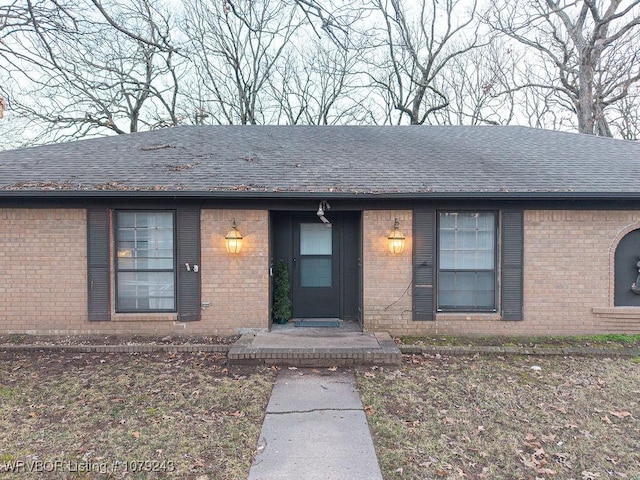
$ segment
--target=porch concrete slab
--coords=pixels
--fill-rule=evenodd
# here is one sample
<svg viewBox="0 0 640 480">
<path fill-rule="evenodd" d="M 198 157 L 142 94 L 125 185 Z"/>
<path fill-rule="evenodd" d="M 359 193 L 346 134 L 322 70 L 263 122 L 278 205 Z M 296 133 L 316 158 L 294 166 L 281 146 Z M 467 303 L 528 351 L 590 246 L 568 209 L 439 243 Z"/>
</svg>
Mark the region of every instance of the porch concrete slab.
<svg viewBox="0 0 640 480">
<path fill-rule="evenodd" d="M 255 348 L 379 348 L 380 346 L 374 334 L 368 333 L 344 332 L 339 332 L 338 329 L 321 328 L 307 328 L 288 331 L 284 333 L 271 332 L 267 333 L 258 333 L 250 345 Z"/>
<path fill-rule="evenodd" d="M 396 365 L 401 363 L 401 353 L 388 333 L 378 333 L 348 332 L 320 327 L 321 328 L 295 328 L 270 332 L 246 333 L 230 348 L 227 358 L 230 364 L 256 365 L 261 364 L 307 367 L 371 365 Z"/>
<path fill-rule="evenodd" d="M 319 374 L 306 370 L 280 371 L 273 390 L 261 432 L 257 453 L 249 474 L 249 480 L 293 479 L 310 480 L 341 480 L 345 479 L 362 480 L 381 480 L 382 477 L 365 415 L 352 373 L 337 372 L 328 374 Z"/>
</svg>

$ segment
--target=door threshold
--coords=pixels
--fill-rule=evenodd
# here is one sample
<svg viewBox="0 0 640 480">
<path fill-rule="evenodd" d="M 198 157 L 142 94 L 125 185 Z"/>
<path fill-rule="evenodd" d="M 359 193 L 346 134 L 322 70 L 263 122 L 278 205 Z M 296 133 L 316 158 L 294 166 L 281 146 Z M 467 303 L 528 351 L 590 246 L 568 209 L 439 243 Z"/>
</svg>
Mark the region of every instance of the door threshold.
<svg viewBox="0 0 640 480">
<path fill-rule="evenodd" d="M 340 328 L 340 320 L 337 318 L 324 318 L 320 319 L 308 318 L 303 319 L 298 319 L 295 323 L 295 327 L 308 327 L 331 328 Z"/>
<path fill-rule="evenodd" d="M 315 332 L 355 332 L 362 333 L 362 328 L 358 321 L 343 320 L 338 318 L 295 318 L 284 324 L 280 324 L 272 323 L 271 332 L 282 333 L 295 331 L 301 334 L 305 332 L 311 334 Z"/>
</svg>

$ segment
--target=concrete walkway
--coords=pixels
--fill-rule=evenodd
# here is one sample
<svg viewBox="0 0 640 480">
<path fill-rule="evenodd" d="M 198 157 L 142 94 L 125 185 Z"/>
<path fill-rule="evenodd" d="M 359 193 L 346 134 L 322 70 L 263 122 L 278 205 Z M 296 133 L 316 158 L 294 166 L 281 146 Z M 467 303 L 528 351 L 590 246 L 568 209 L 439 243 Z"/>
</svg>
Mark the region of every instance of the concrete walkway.
<svg viewBox="0 0 640 480">
<path fill-rule="evenodd" d="M 357 389 L 353 373 L 323 371 L 319 373 L 304 369 L 280 371 L 269 402 L 258 445 L 258 452 L 250 471 L 249 480 L 276 480 L 280 479 L 303 480 L 382 480 L 381 474 L 365 414 Z"/>
</svg>

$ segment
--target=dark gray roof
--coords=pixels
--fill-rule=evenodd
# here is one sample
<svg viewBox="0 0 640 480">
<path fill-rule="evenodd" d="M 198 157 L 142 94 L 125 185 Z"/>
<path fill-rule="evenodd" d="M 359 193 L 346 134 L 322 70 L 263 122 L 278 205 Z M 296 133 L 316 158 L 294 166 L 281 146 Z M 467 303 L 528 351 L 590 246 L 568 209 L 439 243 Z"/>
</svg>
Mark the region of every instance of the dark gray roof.
<svg viewBox="0 0 640 480">
<path fill-rule="evenodd" d="M 267 195 L 288 193 L 294 195 L 325 194 L 329 196 L 373 195 L 452 196 L 477 194 L 528 195 L 559 193 L 582 196 L 616 193 L 620 196 L 638 196 L 640 192 L 640 143 L 515 126 L 323 126 L 186 126 L 139 133 L 0 152 L 0 196 L 22 195 L 57 191 L 85 193 L 103 191 L 172 193 L 202 195 Z"/>
</svg>

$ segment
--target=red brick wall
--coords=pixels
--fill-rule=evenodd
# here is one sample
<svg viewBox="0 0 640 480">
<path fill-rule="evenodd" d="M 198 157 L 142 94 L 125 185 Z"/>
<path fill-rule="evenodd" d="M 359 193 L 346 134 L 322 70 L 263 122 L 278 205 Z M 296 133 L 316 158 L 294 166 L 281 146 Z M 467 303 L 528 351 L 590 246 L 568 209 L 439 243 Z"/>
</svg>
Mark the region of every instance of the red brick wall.
<svg viewBox="0 0 640 480">
<path fill-rule="evenodd" d="M 412 211 L 374 210 L 376 211 L 364 211 L 362 215 L 363 235 L 363 295 L 364 327 L 365 331 L 388 331 L 392 332 L 413 331 L 418 325 L 412 321 L 412 300 L 411 293 L 412 271 Z M 400 254 L 392 254 L 389 250 L 388 237 L 393 227 L 395 217 L 400 221 L 400 229 L 406 238 L 404 251 Z"/>
<path fill-rule="evenodd" d="M 229 335 L 246 328 L 267 329 L 269 316 L 269 291 L 268 212 L 264 210 L 203 210 L 201 214 L 201 257 L 202 301 L 212 305 L 202 310 L 202 321 L 182 323 L 173 315 L 114 315 L 111 322 L 87 322 L 86 273 L 86 211 L 81 209 L 0 209 L 0 333 L 69 334 L 156 334 Z M 617 243 L 627 232 L 640 227 L 640 211 L 525 211 L 524 280 L 524 321 L 501 321 L 498 314 L 438 314 L 433 322 L 414 322 L 411 317 L 412 211 L 363 211 L 363 276 L 364 326 L 367 331 L 388 331 L 393 334 L 509 334 L 513 335 L 576 334 L 615 332 L 640 332 L 640 308 L 613 308 L 613 259 Z M 244 248 L 238 256 L 226 253 L 224 238 L 234 217 L 244 237 Z M 405 252 L 396 256 L 389 252 L 387 238 L 396 217 L 406 238 Z"/>
<path fill-rule="evenodd" d="M 202 311 L 202 322 L 192 322 L 201 323 L 204 330 L 217 334 L 237 333 L 239 329 L 249 328 L 264 329 L 268 328 L 269 312 L 269 235 L 268 212 L 263 210 L 203 210 L 201 228 L 202 302 L 211 302 L 211 306 Z M 233 217 L 243 237 L 243 247 L 240 253 L 232 255 L 227 252 L 224 237 L 230 229 Z"/>
<path fill-rule="evenodd" d="M 268 215 L 266 211 L 202 210 L 201 256 L 202 302 L 210 302 L 211 306 L 202 310 L 202 321 L 190 322 L 176 322 L 176 314 L 112 314 L 112 321 L 90 323 L 87 319 L 86 211 L 82 209 L 0 209 L 0 334 L 24 333 L 48 335 L 98 334 L 151 335 L 227 335 L 236 333 L 243 328 L 267 328 L 269 315 L 268 238 Z M 244 238 L 244 248 L 239 255 L 231 255 L 226 252 L 224 239 L 234 217 Z M 112 304 L 113 300 L 114 273 L 112 267 Z"/>
<path fill-rule="evenodd" d="M 463 335 L 551 335 L 611 333 L 640 333 L 640 308 L 613 308 L 614 255 L 617 244 L 626 233 L 640 227 L 640 212 L 628 211 L 525 211 L 524 228 L 524 321 L 501 321 L 499 314 L 459 314 L 437 313 L 435 321 L 407 322 L 409 303 L 401 294 L 407 283 L 407 277 L 389 276 L 378 284 L 375 280 L 367 279 L 364 286 L 375 286 L 369 299 L 365 325 L 371 330 L 385 330 L 397 335 L 438 334 Z M 388 267 L 384 256 L 376 259 L 376 254 L 383 249 L 380 245 L 377 251 L 371 248 L 365 257 L 372 265 L 364 271 L 381 275 Z M 365 237 L 368 230 L 373 235 L 382 225 L 374 225 L 365 211 Z M 400 301 L 392 307 L 395 321 L 382 306 L 389 304 L 392 297 Z M 381 217 L 385 212 L 376 212 Z M 368 244 L 365 238 L 365 251 Z"/>
<path fill-rule="evenodd" d="M 0 209 L 0 333 L 26 332 L 31 333 L 64 333 L 85 321 L 87 314 L 86 215 L 83 209 Z"/>
</svg>

